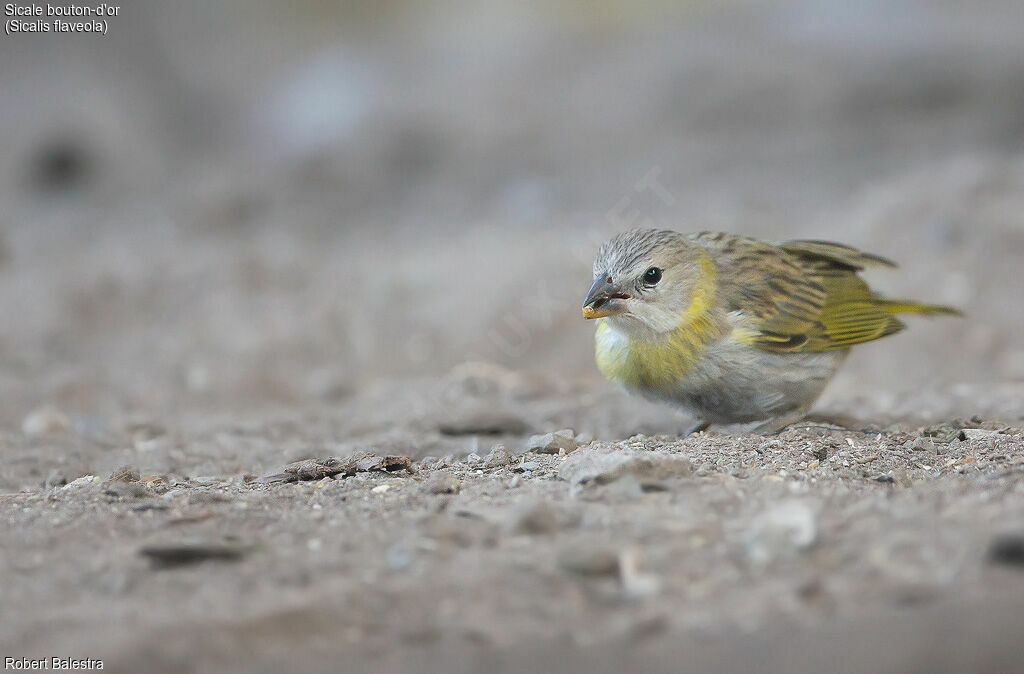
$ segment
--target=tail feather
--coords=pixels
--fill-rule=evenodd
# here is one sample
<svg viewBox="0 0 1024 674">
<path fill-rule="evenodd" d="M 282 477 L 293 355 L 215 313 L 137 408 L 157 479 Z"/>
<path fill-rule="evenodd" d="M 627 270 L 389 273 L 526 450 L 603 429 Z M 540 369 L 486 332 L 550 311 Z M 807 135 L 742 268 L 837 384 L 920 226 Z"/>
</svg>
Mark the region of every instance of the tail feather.
<svg viewBox="0 0 1024 674">
<path fill-rule="evenodd" d="M 957 308 L 941 305 L 926 304 L 908 300 L 894 300 L 884 299 L 879 301 L 879 305 L 887 312 L 894 315 L 899 314 L 943 315 L 964 316 L 963 312 Z"/>
</svg>

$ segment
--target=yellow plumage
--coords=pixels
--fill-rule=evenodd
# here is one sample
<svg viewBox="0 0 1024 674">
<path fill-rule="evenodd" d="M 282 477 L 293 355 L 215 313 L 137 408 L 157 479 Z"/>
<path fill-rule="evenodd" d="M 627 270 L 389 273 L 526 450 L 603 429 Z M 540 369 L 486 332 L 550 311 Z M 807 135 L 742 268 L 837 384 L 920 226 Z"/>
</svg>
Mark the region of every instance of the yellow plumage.
<svg viewBox="0 0 1024 674">
<path fill-rule="evenodd" d="M 760 257 L 760 274 L 755 273 L 745 282 L 761 292 L 747 291 L 747 296 L 759 300 L 754 319 L 738 331 L 737 337 L 758 348 L 789 352 L 830 350 L 874 340 L 897 332 L 906 326 L 894 316 L 901 313 L 938 314 L 960 314 L 956 309 L 902 300 L 896 301 L 881 298 L 856 274 L 868 265 L 896 266 L 888 260 L 839 244 L 816 241 L 793 241 L 779 244 L 776 254 Z M 741 261 L 732 263 L 739 270 L 745 269 Z"/>
<path fill-rule="evenodd" d="M 679 326 L 660 340 L 629 339 L 626 343 L 615 344 L 611 325 L 604 319 L 598 324 L 595 357 L 600 371 L 608 378 L 635 388 L 658 388 L 676 381 L 690 371 L 702 355 L 706 345 L 718 335 L 712 315 L 716 302 L 717 273 L 709 255 L 699 257 L 700 276 L 693 289 L 690 302 L 681 316 Z"/>
</svg>

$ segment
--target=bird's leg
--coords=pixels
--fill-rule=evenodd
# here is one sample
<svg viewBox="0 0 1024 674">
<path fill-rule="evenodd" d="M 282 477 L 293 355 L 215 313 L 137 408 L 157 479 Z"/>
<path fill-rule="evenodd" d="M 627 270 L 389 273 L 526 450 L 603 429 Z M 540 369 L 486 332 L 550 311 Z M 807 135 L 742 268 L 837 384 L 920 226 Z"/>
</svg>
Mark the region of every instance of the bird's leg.
<svg viewBox="0 0 1024 674">
<path fill-rule="evenodd" d="M 799 421 L 805 417 L 808 410 L 805 408 L 798 408 L 780 416 L 761 423 L 752 429 L 753 433 L 761 435 L 773 435 L 780 432 L 789 426 Z"/>
<path fill-rule="evenodd" d="M 711 426 L 710 422 L 701 421 L 685 430 L 681 437 L 686 437 L 692 434 L 701 432 L 706 430 Z"/>
</svg>

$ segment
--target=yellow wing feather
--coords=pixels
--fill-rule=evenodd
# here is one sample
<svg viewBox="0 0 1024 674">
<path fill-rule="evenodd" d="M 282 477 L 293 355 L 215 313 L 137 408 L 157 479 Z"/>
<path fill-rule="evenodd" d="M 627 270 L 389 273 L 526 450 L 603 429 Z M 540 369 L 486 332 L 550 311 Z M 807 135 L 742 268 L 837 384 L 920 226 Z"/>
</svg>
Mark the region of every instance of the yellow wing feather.
<svg viewBox="0 0 1024 674">
<path fill-rule="evenodd" d="M 845 348 L 852 345 L 875 340 L 902 330 L 905 325 L 894 315 L 901 313 L 937 314 L 960 314 L 956 309 L 904 300 L 887 300 L 874 293 L 856 273 L 870 265 L 895 266 L 889 260 L 840 244 L 818 241 L 795 241 L 774 245 L 738 237 L 721 245 L 723 264 L 732 267 L 728 277 L 737 280 L 724 290 L 730 310 L 740 317 L 733 336 L 759 349 L 775 352 L 811 352 Z"/>
</svg>

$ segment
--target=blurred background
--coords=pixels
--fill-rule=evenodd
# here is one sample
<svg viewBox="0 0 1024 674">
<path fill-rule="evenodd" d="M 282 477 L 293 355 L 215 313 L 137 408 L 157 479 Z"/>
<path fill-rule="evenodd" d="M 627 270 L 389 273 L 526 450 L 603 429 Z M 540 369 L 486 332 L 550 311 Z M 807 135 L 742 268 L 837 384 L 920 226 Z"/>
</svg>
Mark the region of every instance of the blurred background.
<svg viewBox="0 0 1024 674">
<path fill-rule="evenodd" d="M 54 405 L 82 418 L 147 410 L 332 405 L 386 382 L 436 377 L 467 361 L 485 362 L 576 386 L 604 387 L 592 364 L 592 326 L 579 317 L 593 255 L 602 239 L 633 226 L 725 230 L 769 238 L 832 238 L 896 259 L 900 270 L 871 272 L 870 282 L 888 294 L 962 306 L 969 320 L 911 320 L 911 330 L 857 352 L 827 394 L 827 401 L 915 399 L 918 391 L 936 391 L 968 409 L 975 392 L 1024 380 L 1020 263 L 1024 258 L 1024 43 L 1017 0 L 717 1 L 386 2 L 134 0 L 109 20 L 109 35 L 20 34 L 0 36 L 0 423 L 18 422 L 39 405 Z"/>
<path fill-rule="evenodd" d="M 1021 0 L 547 0 L 291 0 L 125 0 L 105 34 L 0 33 L 0 558 L 0 651 L 9 656 L 110 656 L 108 671 L 217 671 L 236 659 L 258 672 L 303 669 L 302 655 L 351 671 L 476 671 L 567 670 L 586 652 L 589 671 L 635 668 L 633 643 L 664 668 L 776 671 L 1017 671 L 1024 519 L 1020 429 L 1024 413 L 1024 19 Z M 899 270 L 870 270 L 868 280 L 882 293 L 963 307 L 966 320 L 909 318 L 906 332 L 856 349 L 814 412 L 853 420 L 844 431 L 798 428 L 773 438 L 716 432 L 674 442 L 688 422 L 665 407 L 631 399 L 601 379 L 593 363 L 593 326 L 579 313 L 599 244 L 632 227 L 731 231 L 769 239 L 832 238 L 899 261 Z M 417 471 L 274 486 L 257 481 L 290 462 L 356 451 L 411 457 Z M 145 561 L 152 544 L 192 561 L 229 555 L 235 562 L 164 571 Z M 526 451 L 556 429 L 572 429 L 575 459 Z"/>
</svg>

